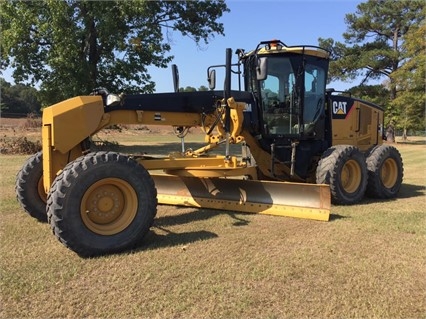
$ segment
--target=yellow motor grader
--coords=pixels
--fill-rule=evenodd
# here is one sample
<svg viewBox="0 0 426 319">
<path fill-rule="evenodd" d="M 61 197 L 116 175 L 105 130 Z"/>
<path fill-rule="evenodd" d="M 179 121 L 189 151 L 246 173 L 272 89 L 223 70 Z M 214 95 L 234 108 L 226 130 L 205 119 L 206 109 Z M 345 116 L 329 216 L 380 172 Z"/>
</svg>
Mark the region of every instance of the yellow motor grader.
<svg viewBox="0 0 426 319">
<path fill-rule="evenodd" d="M 63 244 L 82 256 L 90 256 L 121 251 L 139 243 L 152 226 L 158 204 L 178 205 L 305 218 L 325 221 L 329 220 L 331 203 L 347 205 L 359 202 L 365 195 L 378 198 L 396 197 L 404 177 L 402 159 L 396 148 L 383 143 L 383 109 L 378 106 L 326 88 L 330 52 L 319 47 L 307 45 L 289 46 L 278 40 L 260 42 L 253 51 L 237 50 L 238 62 L 232 63 L 232 49 L 226 49 L 226 64 L 209 67 L 207 73 L 210 91 L 180 92 L 177 67 L 173 66 L 174 93 L 122 95 L 111 94 L 105 89 L 96 89 L 91 95 L 74 97 L 44 109 L 42 127 L 42 151 L 29 158 L 17 175 L 16 194 L 21 205 L 32 217 L 49 222 L 54 233 Z M 182 150 L 162 157 L 93 150 L 92 136 L 103 129 L 118 124 L 166 125 L 174 128 L 181 140 Z M 185 149 L 184 134 L 192 127 L 200 127 L 205 133 L 205 146 L 195 150 Z M 225 70 L 224 90 L 216 90 L 216 71 L 219 67 Z M 238 89 L 232 89 L 231 80 L 233 74 L 238 77 Z M 235 154 L 233 144 L 241 144 L 241 151 Z M 221 145 L 223 154 L 212 154 Z"/>
</svg>

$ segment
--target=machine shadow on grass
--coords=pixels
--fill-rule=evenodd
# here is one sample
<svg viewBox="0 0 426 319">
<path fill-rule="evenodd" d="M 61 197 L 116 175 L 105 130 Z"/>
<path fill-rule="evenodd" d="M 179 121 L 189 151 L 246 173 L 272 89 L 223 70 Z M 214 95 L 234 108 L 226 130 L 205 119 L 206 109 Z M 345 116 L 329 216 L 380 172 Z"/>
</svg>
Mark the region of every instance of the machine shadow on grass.
<svg viewBox="0 0 426 319">
<path fill-rule="evenodd" d="M 391 198 L 383 199 L 364 197 L 362 201 L 356 204 L 357 205 L 361 206 L 363 205 L 367 205 L 377 203 L 387 203 L 396 201 L 400 199 L 405 199 L 417 197 L 421 197 L 425 195 L 426 188 L 422 186 L 418 185 L 408 184 L 403 183 L 401 186 L 400 190 L 396 198 Z"/>
<path fill-rule="evenodd" d="M 401 188 L 396 199 L 401 198 L 411 198 L 415 197 L 424 196 L 425 194 L 425 190 L 426 190 L 424 186 L 409 184 L 402 183 Z"/>
<path fill-rule="evenodd" d="M 235 213 L 217 210 L 201 209 L 196 209 L 180 214 L 168 216 L 162 216 L 155 219 L 151 230 L 140 244 L 133 248 L 132 252 L 136 252 L 176 246 L 183 246 L 183 250 L 186 245 L 196 242 L 213 239 L 218 237 L 218 235 L 210 231 L 203 230 L 184 232 L 176 232 L 171 230 L 171 227 L 209 219 L 217 216 L 223 214 L 230 216 L 234 221 L 231 225 L 238 227 L 248 225 L 249 221 L 238 215 L 246 215 L 243 213 Z M 158 229 L 159 233 L 154 232 Z"/>
<path fill-rule="evenodd" d="M 236 213 L 222 210 L 206 209 L 198 209 L 196 208 L 188 212 L 176 215 L 166 216 L 157 217 L 154 221 L 153 227 L 162 227 L 173 226 L 191 223 L 198 221 L 206 220 L 217 216 L 218 215 L 229 215 L 234 221 L 233 226 L 243 226 L 248 225 L 249 221 L 237 215 L 248 215 L 252 213 Z M 181 207 L 175 207 L 178 209 Z M 186 208 L 185 206 L 181 209 Z"/>
<path fill-rule="evenodd" d="M 213 239 L 219 236 L 215 233 L 204 230 L 185 232 L 175 232 L 170 230 L 171 227 L 206 220 L 221 215 L 229 215 L 232 219 L 232 226 L 236 227 L 240 227 L 248 225 L 251 222 L 243 217 L 254 214 L 252 213 L 244 213 L 240 212 L 236 213 L 227 211 L 208 209 L 195 209 L 185 213 L 158 217 L 155 219 L 151 230 L 140 244 L 132 249 L 134 253 L 147 250 L 151 250 L 177 246 L 181 246 L 184 250 L 186 245 L 200 241 Z M 349 217 L 336 214 L 330 214 L 330 221 L 341 219 L 349 218 Z M 308 222 L 314 222 L 323 223 L 319 221 L 307 221 Z M 156 229 L 161 233 L 155 233 Z M 289 217 L 281 217 L 285 219 Z"/>
<path fill-rule="evenodd" d="M 341 219 L 345 219 L 350 218 L 350 217 L 337 214 L 330 213 L 329 222 L 330 222 Z"/>
</svg>

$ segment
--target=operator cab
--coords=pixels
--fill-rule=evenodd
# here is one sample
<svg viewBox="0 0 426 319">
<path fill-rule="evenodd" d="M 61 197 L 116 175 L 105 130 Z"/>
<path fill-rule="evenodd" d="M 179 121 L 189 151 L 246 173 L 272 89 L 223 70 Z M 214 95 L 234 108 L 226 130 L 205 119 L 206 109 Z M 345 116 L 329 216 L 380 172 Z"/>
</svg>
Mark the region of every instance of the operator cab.
<svg viewBox="0 0 426 319">
<path fill-rule="evenodd" d="M 258 48 L 244 56 L 245 91 L 251 91 L 257 100 L 257 106 L 261 124 L 260 131 L 263 137 L 295 139 L 299 140 L 308 139 L 323 139 L 325 111 L 325 94 L 328 66 L 328 52 L 320 48 L 311 46 L 301 46 L 289 47 L 279 41 L 260 42 L 266 45 L 262 48 Z"/>
<path fill-rule="evenodd" d="M 261 42 L 254 51 L 240 55 L 240 60 L 244 66 L 244 76 L 245 90 L 252 93 L 254 101 L 251 112 L 246 115 L 246 126 L 250 127 L 252 133 L 258 137 L 258 141 L 261 147 L 272 155 L 271 171 L 273 171 L 276 160 L 291 167 L 291 171 L 301 178 L 312 177 L 315 158 L 331 145 L 328 139 L 329 120 L 326 115 L 326 85 L 329 60 L 329 52 L 316 46 L 287 46 L 279 40 Z"/>
</svg>

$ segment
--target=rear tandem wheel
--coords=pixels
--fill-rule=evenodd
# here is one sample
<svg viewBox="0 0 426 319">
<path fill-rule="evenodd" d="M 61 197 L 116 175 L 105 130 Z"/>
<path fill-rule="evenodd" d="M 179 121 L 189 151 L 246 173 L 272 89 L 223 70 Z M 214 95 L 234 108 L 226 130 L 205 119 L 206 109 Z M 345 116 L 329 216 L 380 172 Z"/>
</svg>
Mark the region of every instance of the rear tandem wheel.
<svg viewBox="0 0 426 319">
<path fill-rule="evenodd" d="M 48 195 L 47 206 L 47 214 L 52 229 L 57 238 L 66 246 L 82 256 L 92 256 L 116 252 L 133 247 L 141 241 L 151 226 L 156 213 L 157 200 L 154 182 L 146 170 L 134 160 L 124 155 L 112 152 L 98 152 L 85 155 L 68 164 L 56 178 Z"/>
<path fill-rule="evenodd" d="M 329 184 L 332 197 L 332 203 L 337 204 L 348 205 L 358 203 L 363 197 L 366 189 L 367 181 L 367 170 L 364 156 L 356 147 L 348 145 L 338 145 L 330 148 L 324 153 L 317 167 L 316 178 L 318 184 Z"/>
<path fill-rule="evenodd" d="M 399 152 L 395 147 L 388 145 L 380 145 L 372 149 L 366 160 L 368 172 L 368 181 L 366 193 L 367 196 L 377 198 L 395 198 L 401 186 L 403 177 L 403 165 L 401 156 Z"/>
</svg>

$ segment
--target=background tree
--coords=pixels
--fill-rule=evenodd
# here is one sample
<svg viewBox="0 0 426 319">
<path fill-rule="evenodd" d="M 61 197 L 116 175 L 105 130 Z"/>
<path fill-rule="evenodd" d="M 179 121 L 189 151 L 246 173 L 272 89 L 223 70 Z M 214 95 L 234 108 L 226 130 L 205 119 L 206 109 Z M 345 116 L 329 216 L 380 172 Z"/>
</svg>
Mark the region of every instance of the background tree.
<svg viewBox="0 0 426 319">
<path fill-rule="evenodd" d="M 58 1 L 54 0 L 32 1 L 11 1 L 2 1 L 0 13 L 2 24 L 1 68 L 10 67 L 14 68 L 13 77 L 17 83 L 28 81 L 32 84 L 39 83 L 41 96 L 43 103 L 50 104 L 78 94 L 88 93 L 97 87 L 104 86 L 112 91 L 141 92 L 153 92 L 155 84 L 147 72 L 147 66 L 166 67 L 173 57 L 169 55 L 172 31 L 176 31 L 193 39 L 197 44 L 201 41 L 207 43 L 215 34 L 224 35 L 223 25 L 215 21 L 229 10 L 223 0 L 202 1 L 94 1 L 78 0 Z"/>
<path fill-rule="evenodd" d="M 188 92 L 205 91 L 209 91 L 209 89 L 205 86 L 201 85 L 203 86 L 200 86 L 197 90 L 196 88 L 191 86 L 186 86 L 184 89 L 183 87 L 179 88 L 179 91 L 182 92 Z"/>
<path fill-rule="evenodd" d="M 426 29 L 426 23 L 423 21 L 419 27 L 411 28 L 405 35 L 405 40 L 403 45 L 407 62 L 390 75 L 395 84 L 397 91 L 396 98 L 391 102 L 395 115 L 395 119 L 399 119 L 398 124 L 398 128 L 403 130 L 403 139 L 407 138 L 407 129 L 420 130 L 425 130 L 426 126 L 425 108 L 426 104 L 426 93 L 425 88 L 426 72 L 426 45 L 425 41 Z M 426 11 L 426 6 L 423 10 Z"/>
<path fill-rule="evenodd" d="M 389 90 L 385 86 L 381 85 L 362 85 L 358 86 L 354 86 L 348 90 L 352 95 L 365 100 L 376 104 L 381 106 L 385 108 L 389 105 L 390 100 L 389 99 Z"/>
<path fill-rule="evenodd" d="M 40 114 L 41 105 L 38 99 L 38 94 L 37 90 L 30 86 L 21 84 L 12 85 L 6 81 L 2 78 L 0 78 L 1 94 L 0 103 L 2 112 L 26 114 Z"/>
<path fill-rule="evenodd" d="M 5 103 L 5 92 L 10 88 L 11 84 L 3 79 L 4 78 L 0 78 L 0 86 L 1 90 L 0 99 L 0 111 L 3 112 L 8 111 L 9 105 Z"/>
<path fill-rule="evenodd" d="M 425 18 L 423 1 L 415 0 L 369 0 L 358 5 L 356 13 L 347 14 L 345 20 L 348 30 L 343 34 L 346 45 L 331 39 L 319 39 L 319 45 L 332 50 L 332 57 L 333 61 L 330 66 L 330 80 L 352 81 L 361 76 L 360 86 L 371 80 L 387 79 L 389 94 L 389 101 L 393 101 L 397 96 L 397 84 L 391 75 L 408 61 L 403 44 L 405 35 L 409 32 L 411 28 L 416 28 Z M 387 122 L 394 120 L 400 121 L 394 109 L 395 105 L 390 102 L 387 115 Z M 387 103 L 378 103 L 382 105 Z"/>
<path fill-rule="evenodd" d="M 181 92 L 194 92 L 198 90 L 195 87 L 187 86 L 184 89 L 183 87 L 179 88 L 180 93 Z"/>
</svg>

